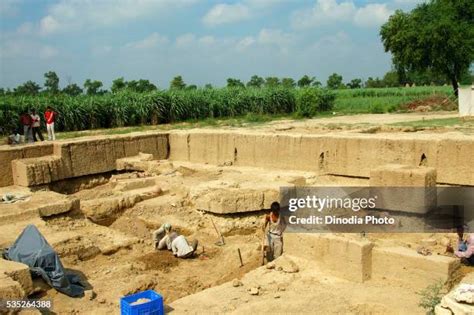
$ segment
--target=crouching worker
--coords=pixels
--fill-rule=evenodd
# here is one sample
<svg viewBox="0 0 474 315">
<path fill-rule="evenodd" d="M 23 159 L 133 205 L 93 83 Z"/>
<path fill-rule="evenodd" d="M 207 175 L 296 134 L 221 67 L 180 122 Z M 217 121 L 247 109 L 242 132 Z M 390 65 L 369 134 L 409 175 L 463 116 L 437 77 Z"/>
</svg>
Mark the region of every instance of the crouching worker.
<svg viewBox="0 0 474 315">
<path fill-rule="evenodd" d="M 265 215 L 263 230 L 264 232 L 269 225 L 268 230 L 266 234 L 266 239 L 267 245 L 265 249 L 267 261 L 269 262 L 277 258 L 282 255 L 283 251 L 283 233 L 286 228 L 286 222 L 284 217 L 280 215 L 280 204 L 277 202 L 272 202 L 270 212 L 268 215 Z"/>
<path fill-rule="evenodd" d="M 167 223 L 166 223 L 160 226 L 160 228 L 156 230 L 152 233 L 152 238 L 153 244 L 155 249 L 160 249 L 158 250 L 166 249 L 171 250 L 171 244 L 172 240 L 176 237 L 176 233 L 172 233 L 171 229 L 171 224 Z"/>
<path fill-rule="evenodd" d="M 458 238 L 457 250 L 455 252 L 451 245 L 447 245 L 446 252 L 454 253 L 454 255 L 462 259 L 465 259 L 465 262 L 471 265 L 474 265 L 474 234 L 470 234 L 466 240 L 464 240 L 463 235 L 464 235 L 464 231 L 462 227 L 457 230 Z"/>
<path fill-rule="evenodd" d="M 162 250 L 166 249 L 172 251 L 174 256 L 181 258 L 187 258 L 192 257 L 198 246 L 198 241 L 194 240 L 190 245 L 186 239 L 183 235 L 179 235 L 174 231 L 169 223 L 165 223 L 157 230 L 153 232 L 152 238 L 155 249 Z"/>
</svg>

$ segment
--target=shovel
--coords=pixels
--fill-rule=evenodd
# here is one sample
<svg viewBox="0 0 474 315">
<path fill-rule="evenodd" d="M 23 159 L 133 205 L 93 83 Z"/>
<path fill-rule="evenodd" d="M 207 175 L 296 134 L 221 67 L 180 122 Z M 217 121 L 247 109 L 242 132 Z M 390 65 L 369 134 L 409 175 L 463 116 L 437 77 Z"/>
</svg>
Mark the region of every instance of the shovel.
<svg viewBox="0 0 474 315">
<path fill-rule="evenodd" d="M 217 234 L 219 238 L 219 239 L 215 244 L 215 245 L 220 246 L 226 245 L 225 244 L 225 242 L 223 237 L 219 230 L 217 228 L 212 218 L 210 218 L 214 228 L 215 229 Z"/>
<path fill-rule="evenodd" d="M 261 265 L 262 267 L 265 263 L 266 254 L 265 247 L 265 230 L 264 230 L 262 238 L 261 251 Z"/>
</svg>

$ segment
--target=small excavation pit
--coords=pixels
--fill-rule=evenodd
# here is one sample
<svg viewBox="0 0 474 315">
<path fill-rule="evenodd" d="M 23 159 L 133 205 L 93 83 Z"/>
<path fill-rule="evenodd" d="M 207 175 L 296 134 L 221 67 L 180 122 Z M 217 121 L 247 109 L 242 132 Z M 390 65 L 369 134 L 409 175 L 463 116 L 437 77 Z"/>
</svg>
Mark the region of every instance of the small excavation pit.
<svg viewBox="0 0 474 315">
<path fill-rule="evenodd" d="M 170 272 L 171 268 L 179 265 L 180 261 L 173 256 L 171 252 L 162 250 L 164 251 L 157 251 L 151 252 L 142 256 L 137 259 L 137 261 L 142 262 L 144 265 L 145 270 L 157 270 L 165 272 Z"/>
</svg>

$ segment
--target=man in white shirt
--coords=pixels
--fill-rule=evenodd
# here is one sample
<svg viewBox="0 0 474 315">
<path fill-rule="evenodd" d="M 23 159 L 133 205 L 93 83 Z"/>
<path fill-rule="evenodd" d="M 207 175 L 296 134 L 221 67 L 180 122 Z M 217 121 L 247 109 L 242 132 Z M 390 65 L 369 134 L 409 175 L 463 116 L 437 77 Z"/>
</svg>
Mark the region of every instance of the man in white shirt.
<svg viewBox="0 0 474 315">
<path fill-rule="evenodd" d="M 169 223 L 165 223 L 157 230 L 152 233 L 152 237 L 154 248 L 160 250 L 166 249 L 172 251 L 174 256 L 181 258 L 185 258 L 192 257 L 197 248 L 198 242 L 197 240 L 194 240 L 190 246 L 186 239 L 183 235 L 179 235 L 174 231 Z"/>
<path fill-rule="evenodd" d="M 189 245 L 186 239 L 183 235 L 180 235 L 175 238 L 174 239 L 171 244 L 173 255 L 179 258 L 187 258 L 192 257 L 197 248 L 198 244 L 198 242 L 196 239 Z"/>
<path fill-rule="evenodd" d="M 36 137 L 37 134 L 39 138 L 42 141 L 44 141 L 44 139 L 40 129 L 41 125 L 40 116 L 36 113 L 35 109 L 32 109 L 31 114 L 32 126 L 32 130 L 33 138 L 34 142 L 38 141 Z"/>
</svg>

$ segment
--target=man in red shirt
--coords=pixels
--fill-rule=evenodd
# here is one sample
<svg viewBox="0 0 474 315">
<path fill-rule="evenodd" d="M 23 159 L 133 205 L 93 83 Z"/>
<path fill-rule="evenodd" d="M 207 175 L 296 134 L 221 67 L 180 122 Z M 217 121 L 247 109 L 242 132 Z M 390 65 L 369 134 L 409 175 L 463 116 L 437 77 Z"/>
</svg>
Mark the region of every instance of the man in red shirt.
<svg viewBox="0 0 474 315">
<path fill-rule="evenodd" d="M 44 115 L 47 129 L 48 135 L 48 140 L 55 140 L 54 125 L 56 114 L 50 106 L 48 106 Z"/>
<path fill-rule="evenodd" d="M 27 112 L 23 112 L 20 117 L 20 122 L 23 127 L 24 134 L 25 140 L 23 141 L 28 142 L 33 142 L 32 131 L 32 121 L 31 117 Z"/>
</svg>

